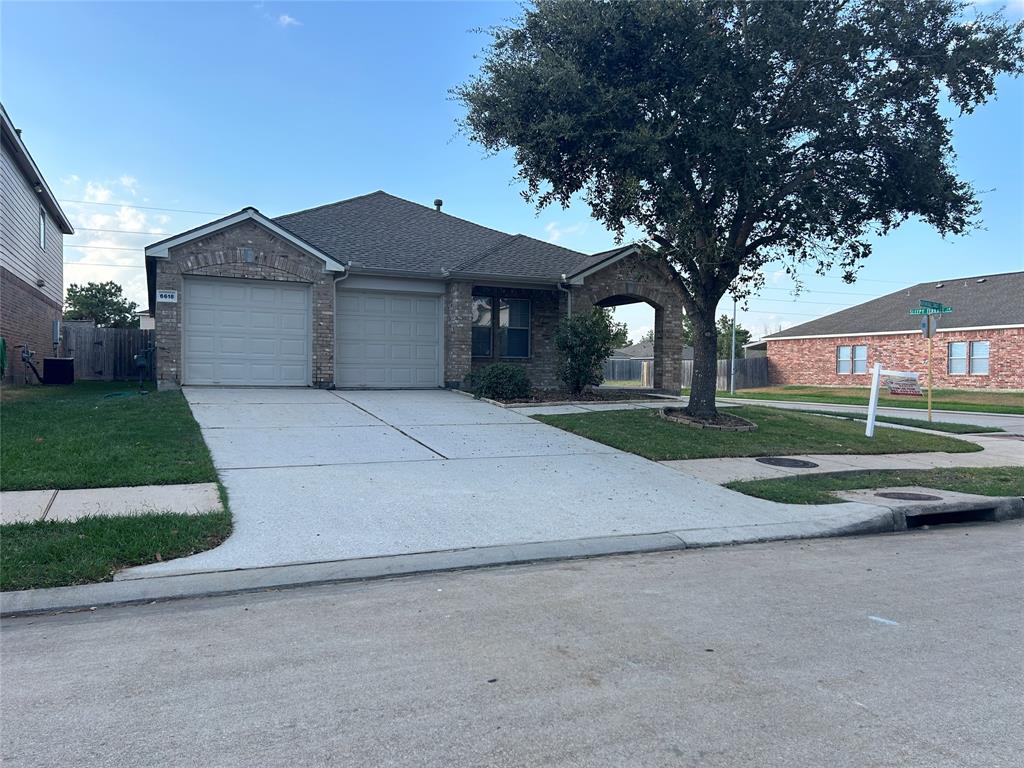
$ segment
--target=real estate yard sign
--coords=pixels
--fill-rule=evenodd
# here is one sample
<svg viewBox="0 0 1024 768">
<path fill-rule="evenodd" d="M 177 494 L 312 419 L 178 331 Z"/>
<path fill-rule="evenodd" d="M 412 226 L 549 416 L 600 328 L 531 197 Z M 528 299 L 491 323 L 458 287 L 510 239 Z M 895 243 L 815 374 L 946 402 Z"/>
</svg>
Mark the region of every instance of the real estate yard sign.
<svg viewBox="0 0 1024 768">
<path fill-rule="evenodd" d="M 917 373 L 913 372 L 886 370 L 882 368 L 881 364 L 876 362 L 873 368 L 871 388 L 865 434 L 868 437 L 873 437 L 877 411 L 879 392 L 883 384 L 888 387 L 891 394 L 922 396 Z"/>
</svg>

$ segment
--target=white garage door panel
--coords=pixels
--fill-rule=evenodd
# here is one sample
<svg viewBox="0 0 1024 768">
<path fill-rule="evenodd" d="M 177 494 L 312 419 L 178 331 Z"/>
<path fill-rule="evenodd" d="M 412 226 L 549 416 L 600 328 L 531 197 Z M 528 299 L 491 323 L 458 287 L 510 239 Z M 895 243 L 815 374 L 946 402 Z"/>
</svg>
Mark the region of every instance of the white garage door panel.
<svg viewBox="0 0 1024 768">
<path fill-rule="evenodd" d="M 258 385 L 269 386 L 307 386 L 310 382 L 310 291 L 308 285 L 250 280 L 186 278 L 184 282 L 184 382 L 189 384 Z"/>
<path fill-rule="evenodd" d="M 441 308 L 441 297 L 410 294 L 344 290 L 338 293 L 336 308 L 336 385 L 340 387 L 436 387 L 441 385 Z"/>
</svg>

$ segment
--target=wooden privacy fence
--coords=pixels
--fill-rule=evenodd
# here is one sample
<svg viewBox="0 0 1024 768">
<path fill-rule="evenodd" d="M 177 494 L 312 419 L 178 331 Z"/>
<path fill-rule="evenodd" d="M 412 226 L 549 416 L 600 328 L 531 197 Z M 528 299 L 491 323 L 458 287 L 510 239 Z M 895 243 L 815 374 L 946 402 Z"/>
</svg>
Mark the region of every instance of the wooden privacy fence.
<svg viewBox="0 0 1024 768">
<path fill-rule="evenodd" d="M 153 329 L 122 328 L 100 328 L 86 324 L 64 322 L 62 331 L 61 356 L 74 358 L 75 380 L 123 380 L 136 379 L 138 374 L 133 357 L 154 347 L 155 338 Z M 145 378 L 151 380 L 155 379 L 155 352 L 150 352 L 149 359 L 151 364 L 145 372 Z"/>
<path fill-rule="evenodd" d="M 736 359 L 735 384 L 736 389 L 764 387 L 768 386 L 768 357 L 755 357 Z M 717 360 L 717 390 L 730 390 L 730 360 Z M 691 385 L 693 373 L 693 360 L 684 360 L 682 364 L 682 386 L 687 388 Z"/>
</svg>

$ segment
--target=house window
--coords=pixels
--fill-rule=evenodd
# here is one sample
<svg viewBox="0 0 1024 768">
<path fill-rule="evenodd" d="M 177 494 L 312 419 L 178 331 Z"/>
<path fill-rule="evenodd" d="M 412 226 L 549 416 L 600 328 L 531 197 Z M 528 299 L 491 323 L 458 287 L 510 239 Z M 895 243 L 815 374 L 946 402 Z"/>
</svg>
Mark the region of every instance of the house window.
<svg viewBox="0 0 1024 768">
<path fill-rule="evenodd" d="M 498 323 L 499 353 L 502 358 L 526 358 L 530 356 L 530 301 L 518 299 L 500 299 Z"/>
<path fill-rule="evenodd" d="M 39 207 L 39 216 L 38 223 L 39 229 L 38 233 L 39 241 L 39 247 L 44 250 L 46 246 L 46 213 L 44 207 Z"/>
<path fill-rule="evenodd" d="M 989 341 L 975 341 L 973 342 L 950 342 L 947 346 L 948 351 L 947 360 L 947 370 L 950 375 L 989 375 Z"/>
<path fill-rule="evenodd" d="M 970 373 L 973 375 L 988 375 L 989 371 L 989 341 L 973 341 L 970 346 L 971 351 L 970 360 Z"/>
<path fill-rule="evenodd" d="M 492 353 L 493 299 L 489 297 L 478 297 L 474 296 L 472 300 L 472 357 L 490 357 Z"/>
<path fill-rule="evenodd" d="M 867 345 L 843 345 L 836 348 L 836 372 L 839 374 L 867 374 Z"/>
</svg>

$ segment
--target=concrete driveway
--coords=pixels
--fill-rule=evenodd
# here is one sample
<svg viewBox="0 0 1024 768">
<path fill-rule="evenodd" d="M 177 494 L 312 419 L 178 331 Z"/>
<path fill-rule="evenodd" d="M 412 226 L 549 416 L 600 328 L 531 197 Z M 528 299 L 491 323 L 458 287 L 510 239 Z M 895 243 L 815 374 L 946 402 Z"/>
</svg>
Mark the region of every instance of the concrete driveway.
<svg viewBox="0 0 1024 768">
<path fill-rule="evenodd" d="M 759 526 L 815 520 L 838 526 L 877 514 L 880 508 L 861 504 L 791 507 L 746 497 L 641 458 L 545 425 L 522 414 L 447 391 L 330 391 L 302 389 L 187 388 L 185 393 L 227 489 L 236 529 L 225 545 L 195 556 L 132 569 L 119 575 L 122 579 L 516 544 L 738 526 Z"/>
</svg>

